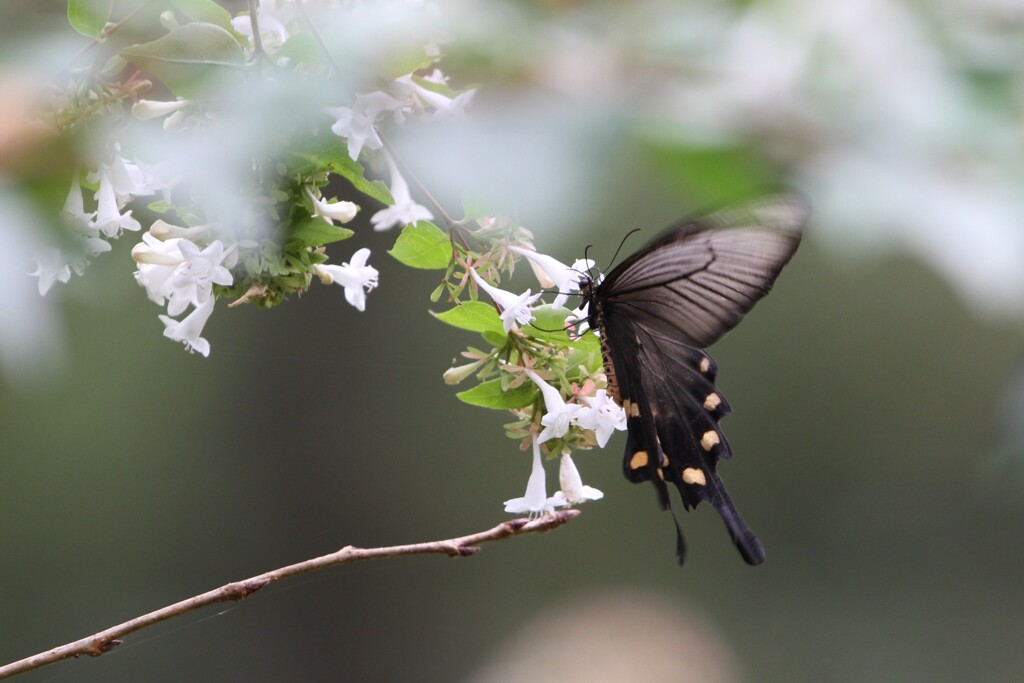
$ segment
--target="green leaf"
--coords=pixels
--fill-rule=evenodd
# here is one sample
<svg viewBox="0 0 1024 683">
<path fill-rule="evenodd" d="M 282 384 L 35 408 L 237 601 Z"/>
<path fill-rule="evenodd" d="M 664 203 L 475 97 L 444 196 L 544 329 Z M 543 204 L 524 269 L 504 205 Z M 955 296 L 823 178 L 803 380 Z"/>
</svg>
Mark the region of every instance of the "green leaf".
<svg viewBox="0 0 1024 683">
<path fill-rule="evenodd" d="M 394 200 L 387 186 L 379 181 L 366 180 L 362 165 L 349 156 L 347 144 L 334 134 L 316 136 L 296 144 L 292 155 L 301 159 L 312 165 L 311 171 L 330 171 L 347 179 L 357 190 L 386 205 L 394 205 Z"/>
<path fill-rule="evenodd" d="M 99 38 L 110 17 L 113 0 L 69 0 L 67 13 L 69 22 L 74 29 L 84 36 L 95 38 Z"/>
<path fill-rule="evenodd" d="M 387 57 L 380 63 L 377 74 L 386 80 L 391 80 L 427 67 L 434 63 L 436 57 L 428 56 L 421 45 L 404 50 L 400 49 L 389 51 Z"/>
<path fill-rule="evenodd" d="M 425 221 L 421 221 L 413 225 L 406 226 L 397 239 L 394 247 L 388 253 L 404 264 L 414 268 L 427 269 L 447 269 L 452 257 L 452 249 L 449 237 L 446 233 L 432 223 Z"/>
<path fill-rule="evenodd" d="M 477 301 L 470 301 L 458 305 L 451 309 L 438 313 L 432 313 L 435 317 L 445 323 L 457 328 L 474 332 L 492 332 L 500 335 L 503 341 L 507 336 L 497 312 L 493 306 Z"/>
<path fill-rule="evenodd" d="M 231 23 L 231 14 L 212 0 L 169 0 L 184 15 L 193 22 L 203 22 L 219 26 L 230 32 L 235 33 Z"/>
<path fill-rule="evenodd" d="M 310 32 L 301 32 L 290 36 L 275 53 L 275 58 L 288 58 L 302 65 L 323 68 L 331 67 L 330 61 L 319 44 Z"/>
<path fill-rule="evenodd" d="M 496 379 L 482 383 L 471 389 L 455 394 L 459 399 L 468 404 L 488 408 L 506 410 L 526 407 L 534 401 L 538 390 L 532 383 L 525 383 L 514 389 L 502 390 L 502 379 Z"/>
<path fill-rule="evenodd" d="M 571 341 L 565 327 L 565 320 L 572 312 L 564 307 L 556 307 L 549 304 L 532 309 L 534 317 L 530 324 L 522 329 L 528 334 L 554 343 L 567 344 Z"/>
<path fill-rule="evenodd" d="M 200 97 L 209 83 L 243 66 L 245 62 L 241 46 L 227 30 L 214 24 L 193 22 L 176 29 L 152 42 L 123 48 L 119 53 L 127 61 L 146 70 L 161 80 L 175 95 L 186 98 Z"/>
<path fill-rule="evenodd" d="M 163 214 L 175 208 L 173 204 L 165 200 L 160 200 L 149 203 L 147 207 L 149 210 L 159 214 Z"/>
<path fill-rule="evenodd" d="M 303 246 L 315 247 L 343 240 L 352 236 L 355 232 L 350 229 L 334 225 L 323 219 L 311 217 L 299 222 L 289 233 L 288 242 L 298 241 Z"/>
</svg>

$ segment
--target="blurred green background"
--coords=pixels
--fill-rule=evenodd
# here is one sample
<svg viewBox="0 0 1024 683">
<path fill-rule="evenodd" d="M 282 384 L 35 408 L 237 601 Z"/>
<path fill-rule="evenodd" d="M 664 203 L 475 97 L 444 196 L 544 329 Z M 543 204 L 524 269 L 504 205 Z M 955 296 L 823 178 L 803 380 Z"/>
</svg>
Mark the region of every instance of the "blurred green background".
<svg viewBox="0 0 1024 683">
<path fill-rule="evenodd" d="M 745 566 L 709 508 L 682 515 L 691 553 L 683 570 L 675 564 L 672 526 L 648 486 L 630 486 L 621 476 L 621 433 L 609 446 L 575 458 L 586 481 L 607 495 L 563 529 L 486 546 L 473 559 L 405 558 L 343 567 L 266 589 L 250 600 L 193 614 L 137 634 L 103 658 L 68 661 L 22 677 L 25 681 L 330 680 L 375 681 L 737 681 L 1012 681 L 1024 679 L 1024 425 L 1020 381 L 1024 303 L 988 310 L 933 258 L 944 242 L 994 240 L 968 222 L 955 240 L 936 228 L 928 242 L 892 240 L 902 224 L 883 221 L 870 186 L 843 218 L 891 233 L 877 244 L 853 239 L 829 218 L 839 211 L 814 165 L 772 147 L 794 133 L 792 127 L 772 138 L 735 137 L 722 144 L 625 138 L 606 156 L 589 192 L 564 196 L 574 225 L 547 232 L 541 208 L 519 214 L 542 250 L 570 263 L 588 243 L 604 264 L 628 228 L 658 229 L 684 214 L 767 181 L 787 181 L 807 190 L 818 212 L 801 249 L 772 292 L 712 353 L 720 365 L 719 385 L 735 410 L 724 424 L 736 456 L 719 470 L 769 555 L 763 567 Z M 66 355 L 52 373 L 0 385 L 0 597 L 2 662 L 17 660 L 215 586 L 350 545 L 373 546 L 437 539 L 483 530 L 502 520 L 501 501 L 523 494 L 530 459 L 502 435 L 503 415 L 459 403 L 440 375 L 473 338 L 434 321 L 427 312 L 436 274 L 410 271 L 385 255 L 395 236 L 363 229 L 362 245 L 371 246 L 382 283 L 360 315 L 333 288 L 319 287 L 275 310 L 221 309 L 206 329 L 214 352 L 205 360 L 162 338 L 155 308 L 131 280 L 130 239 L 58 292 Z M 531 21 L 583 26 L 605 5 L 540 5 Z M 37 27 L 60 15 L 60 3 L 24 9 L 12 2 L 12 17 Z M 909 11 L 924 31 L 932 18 L 910 4 L 853 2 L 864 12 Z M 732 13 L 748 22 L 754 9 L 708 2 L 699 11 Z M 482 81 L 492 64 L 472 51 L 462 58 Z M 1014 65 L 995 92 L 1021 97 Z M 979 259 L 972 264 L 999 290 L 1001 271 Z M 1024 177 L 1014 155 L 1000 170 L 1005 182 Z M 1017 257 L 1014 241 L 980 245 Z M 1018 155 L 1019 131 L 1007 128 L 1005 145 Z M 1020 113 L 996 96 L 986 108 Z M 810 81 L 829 91 L 828 68 Z M 750 3 L 774 11 L 800 3 Z"/>
</svg>

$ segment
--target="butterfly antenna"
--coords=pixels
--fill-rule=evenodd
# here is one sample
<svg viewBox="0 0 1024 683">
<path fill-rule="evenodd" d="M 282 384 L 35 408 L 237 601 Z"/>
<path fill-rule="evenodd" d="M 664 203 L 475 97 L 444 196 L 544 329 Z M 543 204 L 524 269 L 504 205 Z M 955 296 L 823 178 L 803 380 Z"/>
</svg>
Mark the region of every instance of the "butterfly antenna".
<svg viewBox="0 0 1024 683">
<path fill-rule="evenodd" d="M 642 230 L 639 228 L 634 228 L 627 233 L 623 238 L 620 243 L 613 256 L 610 264 L 608 270 L 610 270 L 612 264 L 614 264 L 617 259 L 618 255 L 628 239 L 630 237 L 634 234 L 639 232 Z"/>
</svg>

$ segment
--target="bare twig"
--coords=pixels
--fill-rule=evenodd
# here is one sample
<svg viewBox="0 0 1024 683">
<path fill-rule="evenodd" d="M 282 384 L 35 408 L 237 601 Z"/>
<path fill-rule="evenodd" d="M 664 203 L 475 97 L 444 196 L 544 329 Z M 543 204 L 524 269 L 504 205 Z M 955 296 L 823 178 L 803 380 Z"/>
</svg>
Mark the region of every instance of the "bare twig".
<svg viewBox="0 0 1024 683">
<path fill-rule="evenodd" d="M 244 599 L 273 582 L 341 564 L 391 557 L 430 554 L 443 554 L 453 557 L 469 556 L 479 552 L 481 544 L 535 532 L 542 532 L 554 529 L 568 522 L 579 514 L 578 510 L 571 509 L 549 514 L 535 520 L 523 518 L 506 521 L 489 530 L 465 536 L 445 540 L 367 549 L 347 546 L 333 553 L 269 571 L 247 579 L 233 582 L 143 615 L 76 641 L 56 647 L 27 658 L 0 667 L 0 679 L 29 671 L 72 657 L 84 655 L 99 656 L 121 644 L 122 637 L 149 626 L 212 604 Z"/>
</svg>

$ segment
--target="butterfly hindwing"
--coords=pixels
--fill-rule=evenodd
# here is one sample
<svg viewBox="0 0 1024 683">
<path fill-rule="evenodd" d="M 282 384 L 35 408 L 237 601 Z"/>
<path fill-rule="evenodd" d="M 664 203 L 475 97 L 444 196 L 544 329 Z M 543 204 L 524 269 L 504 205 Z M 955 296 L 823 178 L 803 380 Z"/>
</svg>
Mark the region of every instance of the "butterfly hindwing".
<svg viewBox="0 0 1024 683">
<path fill-rule="evenodd" d="M 714 385 L 718 367 L 703 349 L 731 329 L 769 289 L 798 246 L 808 210 L 799 199 L 779 195 L 733 211 L 720 212 L 675 225 L 610 272 L 604 281 L 581 289 L 590 310 L 590 325 L 600 330 L 610 388 L 626 412 L 628 431 L 623 473 L 632 482 L 652 481 L 662 508 L 670 508 L 669 483 L 677 489 L 687 510 L 706 500 L 719 513 L 740 553 L 750 565 L 764 560 L 764 549 L 736 509 L 717 472 L 717 461 L 732 454 L 718 421 L 730 412 L 729 404 Z M 677 554 L 682 564 L 686 546 L 674 512 L 677 534 Z"/>
</svg>

